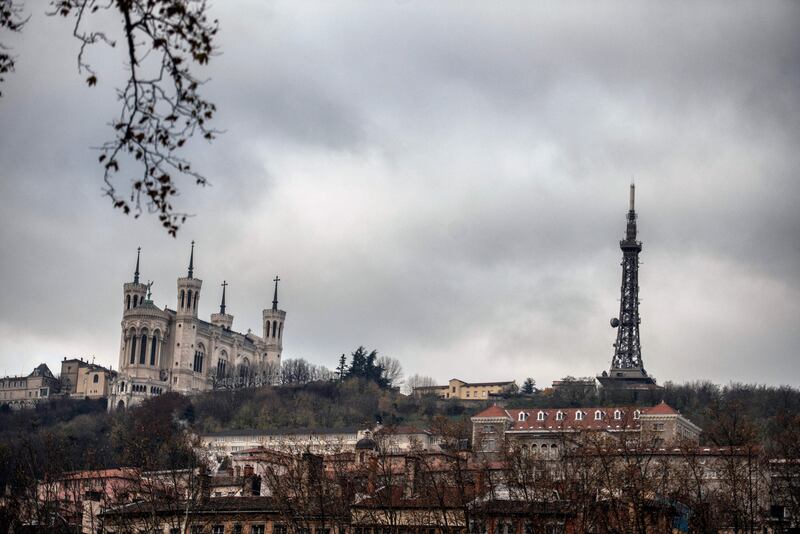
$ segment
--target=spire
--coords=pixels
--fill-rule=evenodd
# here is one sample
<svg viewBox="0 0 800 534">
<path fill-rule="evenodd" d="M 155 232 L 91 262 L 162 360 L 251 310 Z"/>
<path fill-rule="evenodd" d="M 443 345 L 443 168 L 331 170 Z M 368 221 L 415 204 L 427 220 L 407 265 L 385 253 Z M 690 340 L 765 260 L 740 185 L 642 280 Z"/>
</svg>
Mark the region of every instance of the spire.
<svg viewBox="0 0 800 534">
<path fill-rule="evenodd" d="M 636 242 L 637 230 L 636 222 L 637 216 L 635 210 L 635 184 L 631 182 L 629 197 L 629 211 L 627 215 L 626 242 Z"/>
<path fill-rule="evenodd" d="M 189 262 L 188 273 L 188 278 L 193 278 L 193 257 L 194 243 L 195 245 L 194 239 L 191 243 L 190 264 Z"/>
<path fill-rule="evenodd" d="M 225 279 L 221 285 L 223 289 L 221 302 L 220 307 L 220 314 L 224 315 L 225 314 L 226 306 L 225 301 L 227 281 L 226 283 Z"/>
<path fill-rule="evenodd" d="M 278 310 L 278 283 L 281 279 L 276 275 L 275 279 L 273 280 L 275 283 L 274 296 L 272 304 L 272 309 L 274 310 Z"/>
<path fill-rule="evenodd" d="M 137 247 L 137 258 L 135 271 L 134 276 L 134 283 L 138 284 L 139 280 L 140 256 L 141 247 Z"/>
</svg>

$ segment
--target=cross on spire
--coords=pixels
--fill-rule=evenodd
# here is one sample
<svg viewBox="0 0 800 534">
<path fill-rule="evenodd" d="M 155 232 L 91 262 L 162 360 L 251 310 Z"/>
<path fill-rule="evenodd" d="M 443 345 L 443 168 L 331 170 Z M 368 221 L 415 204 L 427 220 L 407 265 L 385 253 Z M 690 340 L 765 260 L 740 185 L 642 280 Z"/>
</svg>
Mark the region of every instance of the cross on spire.
<svg viewBox="0 0 800 534">
<path fill-rule="evenodd" d="M 188 278 L 193 278 L 193 258 L 194 244 L 196 243 L 192 239 L 191 246 L 190 261 L 188 269 Z"/>
<path fill-rule="evenodd" d="M 141 247 L 137 247 L 137 258 L 135 271 L 134 276 L 134 283 L 138 284 L 139 282 L 139 277 L 140 255 Z"/>
<path fill-rule="evenodd" d="M 226 305 L 225 301 L 226 293 L 227 281 L 226 283 L 225 279 L 221 285 L 223 289 L 221 302 L 220 309 L 220 314 L 225 315 Z"/>
<path fill-rule="evenodd" d="M 276 275 L 275 279 L 273 280 L 275 283 L 274 296 L 272 304 L 272 309 L 274 310 L 278 310 L 278 283 L 281 279 Z"/>
</svg>

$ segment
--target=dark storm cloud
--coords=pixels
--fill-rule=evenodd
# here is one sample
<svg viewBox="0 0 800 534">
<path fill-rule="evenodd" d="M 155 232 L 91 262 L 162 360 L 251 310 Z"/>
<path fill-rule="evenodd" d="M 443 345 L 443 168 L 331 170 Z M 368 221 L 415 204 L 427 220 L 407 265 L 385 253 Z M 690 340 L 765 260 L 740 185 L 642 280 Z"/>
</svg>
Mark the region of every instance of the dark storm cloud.
<svg viewBox="0 0 800 534">
<path fill-rule="evenodd" d="M 798 348 L 800 195 L 798 141 L 800 129 L 800 8 L 794 3 L 513 3 L 496 10 L 484 3 L 362 3 L 233 2 L 214 6 L 222 25 L 221 55 L 212 61 L 208 91 L 220 108 L 217 124 L 227 132 L 211 145 L 194 141 L 190 156 L 214 185 L 198 191 L 186 183 L 180 203 L 195 214 L 176 241 L 164 235 L 153 220 L 131 220 L 112 212 L 101 194 L 91 146 L 101 142 L 115 107 L 111 90 L 119 73 L 115 52 L 95 52 L 102 85 L 89 91 L 74 70 L 75 46 L 61 22 L 34 18 L 19 42 L 19 71 L 8 78 L 1 103 L 2 293 L 0 367 L 17 373 L 67 354 L 93 354 L 116 367 L 122 281 L 130 279 L 136 246 L 143 245 L 144 278 L 153 279 L 156 304 L 174 306 L 174 280 L 185 268 L 189 240 L 197 239 L 198 274 L 204 281 L 201 314 L 214 312 L 223 278 L 231 282 L 227 299 L 238 329 L 260 331 L 260 310 L 271 301 L 271 278 L 278 272 L 284 280 L 280 301 L 288 313 L 285 355 L 335 366 L 337 355 L 363 343 L 402 359 L 407 372 L 472 380 L 535 377 L 541 385 L 561 376 L 595 374 L 609 365 L 613 335 L 607 320 L 618 312 L 619 254 L 629 180 L 636 176 L 643 251 L 641 272 L 644 358 L 660 381 L 700 378 L 799 383 L 792 359 Z M 33 39 L 42 30 L 50 40 Z"/>
</svg>

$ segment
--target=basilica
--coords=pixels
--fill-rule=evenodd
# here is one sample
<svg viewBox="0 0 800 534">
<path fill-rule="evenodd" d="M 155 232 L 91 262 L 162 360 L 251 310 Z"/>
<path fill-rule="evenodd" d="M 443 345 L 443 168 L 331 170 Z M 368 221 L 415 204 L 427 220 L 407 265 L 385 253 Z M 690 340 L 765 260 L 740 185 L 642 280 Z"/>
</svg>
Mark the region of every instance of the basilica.
<svg viewBox="0 0 800 534">
<path fill-rule="evenodd" d="M 187 275 L 177 280 L 175 309 L 157 307 L 151 300 L 150 285 L 140 282 L 140 256 L 138 251 L 133 281 L 124 284 L 118 375 L 111 385 L 109 399 L 109 410 L 124 408 L 138 404 L 144 399 L 170 391 L 189 394 L 207 390 L 230 379 L 235 372 L 244 373 L 251 367 L 266 368 L 279 366 L 282 350 L 282 338 L 286 312 L 278 308 L 278 277 L 274 279 L 275 287 L 272 307 L 262 311 L 262 337 L 249 331 L 243 334 L 232 330 L 233 316 L 226 313 L 225 294 L 227 283 L 222 283 L 222 296 L 219 312 L 211 315 L 209 321 L 198 318 L 198 308 L 203 280 L 194 277 L 194 243 L 193 241 Z"/>
</svg>

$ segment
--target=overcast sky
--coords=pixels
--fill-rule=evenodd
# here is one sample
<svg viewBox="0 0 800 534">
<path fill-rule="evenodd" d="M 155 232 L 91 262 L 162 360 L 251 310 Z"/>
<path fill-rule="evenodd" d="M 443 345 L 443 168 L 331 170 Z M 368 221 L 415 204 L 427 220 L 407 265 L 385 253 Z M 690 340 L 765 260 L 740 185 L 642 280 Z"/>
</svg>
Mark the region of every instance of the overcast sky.
<svg viewBox="0 0 800 534">
<path fill-rule="evenodd" d="M 135 220 L 113 210 L 102 194 L 96 147 L 108 137 L 122 65 L 120 50 L 88 52 L 101 82 L 90 90 L 76 70 L 77 49 L 69 21 L 43 17 L 40 2 L 27 2 L 32 17 L 21 37 L 0 36 L 18 55 L 17 71 L 7 76 L 0 102 L 0 373 L 26 373 L 43 360 L 56 372 L 63 356 L 88 356 L 117 369 L 123 283 L 132 279 L 137 245 L 142 247 L 142 278 L 152 280 L 155 305 L 176 307 L 176 278 L 185 275 L 191 239 L 196 240 L 195 275 L 204 281 L 199 310 L 204 318 L 218 309 L 222 279 L 229 281 L 227 304 L 237 330 L 261 332 L 260 310 L 271 304 L 273 276 L 281 275 L 280 306 L 287 311 L 284 355 L 334 367 L 340 354 L 362 344 L 399 359 L 407 373 L 477 381 L 535 378 L 539 386 L 566 375 L 594 375 L 609 367 L 615 333 L 608 320 L 617 314 L 628 183 L 635 177 L 641 241 L 640 298 L 642 351 L 646 368 L 661 382 L 702 379 L 800 385 L 800 149 L 800 2 L 526 2 L 501 4 L 485 2 L 290 2 L 217 0 L 212 12 L 220 21 L 220 54 L 202 74 L 212 77 L 205 90 L 220 110 L 214 125 L 227 132 L 212 144 L 192 142 L 186 154 L 214 185 L 201 190 L 184 181 L 178 206 L 194 214 L 174 240 L 151 217 Z"/>
</svg>

